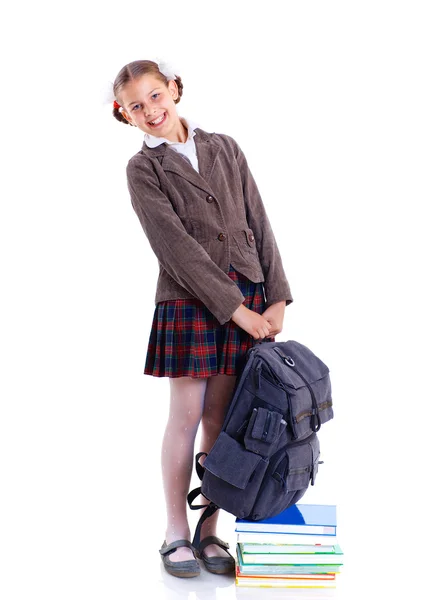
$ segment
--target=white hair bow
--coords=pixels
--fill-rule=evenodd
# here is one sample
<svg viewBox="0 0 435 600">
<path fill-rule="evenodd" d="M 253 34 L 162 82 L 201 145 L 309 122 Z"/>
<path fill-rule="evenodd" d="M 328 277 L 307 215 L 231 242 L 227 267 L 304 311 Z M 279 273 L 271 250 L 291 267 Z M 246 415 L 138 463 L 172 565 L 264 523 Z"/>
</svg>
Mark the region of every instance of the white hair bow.
<svg viewBox="0 0 435 600">
<path fill-rule="evenodd" d="M 160 59 L 161 58 L 156 58 L 155 61 L 157 64 L 160 72 L 166 77 L 168 81 L 171 80 L 175 80 L 176 76 L 177 73 L 178 75 L 178 70 L 174 69 L 174 68 L 168 61 Z"/>
</svg>

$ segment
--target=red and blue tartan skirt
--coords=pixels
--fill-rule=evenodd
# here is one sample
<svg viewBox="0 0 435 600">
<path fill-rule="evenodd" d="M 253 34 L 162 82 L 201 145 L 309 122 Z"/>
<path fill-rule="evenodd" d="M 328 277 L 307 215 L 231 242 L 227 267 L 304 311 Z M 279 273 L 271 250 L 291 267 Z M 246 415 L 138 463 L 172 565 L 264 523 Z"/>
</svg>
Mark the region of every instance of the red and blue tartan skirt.
<svg viewBox="0 0 435 600">
<path fill-rule="evenodd" d="M 156 304 L 145 363 L 144 374 L 160 377 L 178 377 L 187 376 L 197 378 L 203 378 L 218 374 L 239 375 L 247 350 L 255 344 L 256 340 L 231 320 L 221 325 L 217 319 L 199 299 L 177 299 L 160 302 Z M 260 315 L 265 309 L 265 301 L 262 283 L 254 283 L 230 266 L 228 275 L 238 286 L 245 298 L 243 304 Z M 275 337 L 267 337 L 266 341 L 275 341 Z"/>
</svg>

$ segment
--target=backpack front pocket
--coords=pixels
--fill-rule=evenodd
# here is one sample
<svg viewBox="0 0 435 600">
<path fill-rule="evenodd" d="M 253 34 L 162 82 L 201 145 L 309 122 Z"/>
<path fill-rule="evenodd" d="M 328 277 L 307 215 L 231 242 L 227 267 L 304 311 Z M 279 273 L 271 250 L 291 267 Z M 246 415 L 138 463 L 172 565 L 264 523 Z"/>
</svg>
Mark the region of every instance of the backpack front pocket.
<svg viewBox="0 0 435 600">
<path fill-rule="evenodd" d="M 258 496 L 251 514 L 248 518 L 255 520 L 262 520 L 277 515 L 291 505 L 299 501 L 308 489 L 310 482 L 314 483 L 318 468 L 320 452 L 319 442 L 317 434 L 313 433 L 307 438 L 297 442 L 293 442 L 285 446 L 272 457 L 262 485 L 259 490 Z"/>
<path fill-rule="evenodd" d="M 313 404 L 312 397 L 324 399 L 316 402 L 317 416 L 318 422 L 322 424 L 332 419 L 334 415 L 330 390 L 331 386 L 329 377 L 325 377 L 308 386 L 298 389 L 296 394 L 294 390 L 290 390 L 289 397 L 291 398 L 293 409 L 292 427 L 297 438 L 302 437 L 312 430 Z"/>
<path fill-rule="evenodd" d="M 287 422 L 282 418 L 282 414 L 278 412 L 269 410 L 260 406 L 253 409 L 244 438 L 245 447 L 248 450 L 266 457 L 270 455 L 275 447 L 281 435 L 287 426 Z"/>
<path fill-rule="evenodd" d="M 204 473 L 202 481 L 201 492 L 204 496 L 225 510 L 243 519 L 252 508 L 265 472 L 269 463 L 259 455 L 247 450 L 229 435 L 222 431 L 219 435 L 209 454 L 203 463 Z"/>
</svg>

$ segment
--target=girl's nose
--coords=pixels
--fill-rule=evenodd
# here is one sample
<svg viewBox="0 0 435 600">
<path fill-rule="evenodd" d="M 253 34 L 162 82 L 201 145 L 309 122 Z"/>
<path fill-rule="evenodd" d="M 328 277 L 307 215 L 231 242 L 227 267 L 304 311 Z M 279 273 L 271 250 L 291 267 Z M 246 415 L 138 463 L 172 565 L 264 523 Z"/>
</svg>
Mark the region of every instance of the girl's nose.
<svg viewBox="0 0 435 600">
<path fill-rule="evenodd" d="M 155 113 L 155 109 L 150 109 L 145 106 L 144 107 L 144 114 L 147 119 L 152 117 Z"/>
<path fill-rule="evenodd" d="M 149 122 L 153 120 L 154 117 L 155 119 L 155 112 L 147 112 L 149 113 L 145 113 L 144 118 L 146 122 Z"/>
</svg>

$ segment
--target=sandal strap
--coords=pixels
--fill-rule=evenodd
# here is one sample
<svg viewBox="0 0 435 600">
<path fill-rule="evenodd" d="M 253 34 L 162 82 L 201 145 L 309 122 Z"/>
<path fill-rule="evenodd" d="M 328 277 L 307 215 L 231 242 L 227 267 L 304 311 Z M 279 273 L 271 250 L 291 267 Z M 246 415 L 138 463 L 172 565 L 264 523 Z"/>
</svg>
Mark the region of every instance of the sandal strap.
<svg viewBox="0 0 435 600">
<path fill-rule="evenodd" d="M 173 552 L 179 547 L 183 547 L 185 546 L 189 548 L 190 548 L 193 552 L 194 548 L 190 541 L 186 539 L 181 539 L 173 542 L 163 548 L 162 548 L 158 551 L 163 555 L 165 555 Z"/>
<path fill-rule="evenodd" d="M 200 543 L 197 550 L 201 554 L 205 547 L 212 544 L 215 544 L 219 546 L 225 550 L 230 554 L 228 551 L 229 547 L 230 547 L 229 544 L 223 541 L 219 538 L 216 536 L 209 536 L 205 538 L 200 542 Z"/>
</svg>

